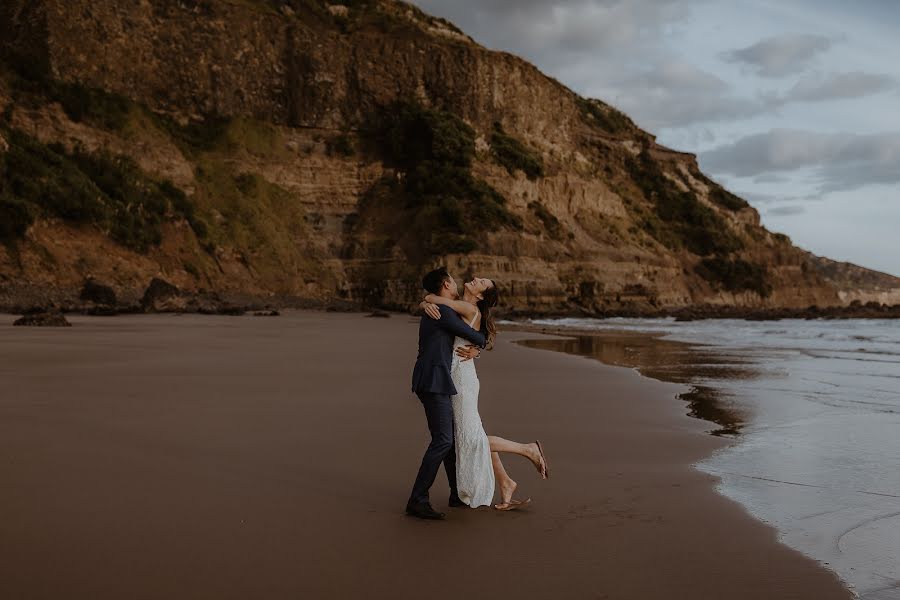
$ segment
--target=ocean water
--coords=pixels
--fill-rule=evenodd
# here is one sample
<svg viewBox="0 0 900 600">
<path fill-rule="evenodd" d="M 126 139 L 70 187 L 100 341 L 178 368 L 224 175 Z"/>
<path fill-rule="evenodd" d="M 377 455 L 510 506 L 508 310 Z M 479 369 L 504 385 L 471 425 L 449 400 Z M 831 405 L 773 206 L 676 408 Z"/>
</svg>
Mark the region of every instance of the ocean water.
<svg viewBox="0 0 900 600">
<path fill-rule="evenodd" d="M 900 600 L 900 320 L 788 320 L 774 321 L 712 320 L 677 322 L 672 319 L 557 319 L 532 321 L 536 325 L 595 331 L 605 334 L 624 331 L 659 334 L 658 343 L 684 342 L 695 351 L 694 377 L 685 378 L 685 353 L 662 354 L 645 374 L 666 371 L 667 355 L 678 356 L 680 379 L 704 389 L 717 389 L 715 414 L 728 414 L 735 425 L 716 432 L 733 438 L 733 443 L 697 465 L 699 469 L 720 477 L 719 492 L 741 503 L 753 515 L 777 528 L 783 542 L 815 558 L 836 572 L 864 600 Z"/>
</svg>

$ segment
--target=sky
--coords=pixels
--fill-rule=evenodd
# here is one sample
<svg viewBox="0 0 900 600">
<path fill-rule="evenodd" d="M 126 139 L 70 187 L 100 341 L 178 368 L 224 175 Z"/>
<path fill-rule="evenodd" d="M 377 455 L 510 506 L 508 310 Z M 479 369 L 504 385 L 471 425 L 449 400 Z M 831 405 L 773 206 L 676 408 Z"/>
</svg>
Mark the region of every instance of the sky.
<svg viewBox="0 0 900 600">
<path fill-rule="evenodd" d="M 697 154 L 702 171 L 751 203 L 760 213 L 765 227 L 789 235 L 796 244 L 819 255 L 851 262 L 900 276 L 900 38 L 900 0 L 717 0 L 413 0 L 422 10 L 451 20 L 482 45 L 520 55 L 580 94 L 602 99 L 627 113 L 663 145 Z"/>
</svg>

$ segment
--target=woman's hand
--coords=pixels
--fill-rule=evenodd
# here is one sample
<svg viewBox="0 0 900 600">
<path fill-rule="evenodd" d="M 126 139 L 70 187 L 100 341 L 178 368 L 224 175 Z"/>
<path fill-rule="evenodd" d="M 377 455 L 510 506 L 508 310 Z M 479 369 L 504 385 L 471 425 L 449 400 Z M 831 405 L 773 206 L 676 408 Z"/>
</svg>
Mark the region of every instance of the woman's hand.
<svg viewBox="0 0 900 600">
<path fill-rule="evenodd" d="M 426 301 L 420 302 L 420 306 L 427 315 L 433 319 L 438 320 L 442 317 L 439 309 L 437 305 L 433 303 Z"/>
</svg>

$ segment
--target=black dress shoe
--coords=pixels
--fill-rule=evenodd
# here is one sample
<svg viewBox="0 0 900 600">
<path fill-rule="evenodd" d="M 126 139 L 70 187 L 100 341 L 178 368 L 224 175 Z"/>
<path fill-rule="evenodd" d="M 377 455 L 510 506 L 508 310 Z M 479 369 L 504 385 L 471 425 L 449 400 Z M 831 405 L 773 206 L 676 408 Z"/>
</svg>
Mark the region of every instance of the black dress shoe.
<svg viewBox="0 0 900 600">
<path fill-rule="evenodd" d="M 467 507 L 468 505 L 461 500 L 458 496 L 450 496 L 448 503 L 449 507 L 456 508 Z"/>
<path fill-rule="evenodd" d="M 412 516 L 422 519 L 433 520 L 444 520 L 445 514 L 434 510 L 429 503 L 415 503 L 417 504 L 409 503 L 406 508 L 406 514 Z"/>
</svg>

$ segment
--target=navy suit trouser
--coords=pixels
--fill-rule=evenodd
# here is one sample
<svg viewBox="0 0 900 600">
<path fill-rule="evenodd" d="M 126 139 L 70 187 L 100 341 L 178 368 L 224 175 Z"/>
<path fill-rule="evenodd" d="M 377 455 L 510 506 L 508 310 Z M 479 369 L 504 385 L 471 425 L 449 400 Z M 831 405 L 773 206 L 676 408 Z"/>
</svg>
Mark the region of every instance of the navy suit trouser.
<svg viewBox="0 0 900 600">
<path fill-rule="evenodd" d="M 429 503 L 429 491 L 438 473 L 441 463 L 444 464 L 452 496 L 457 496 L 456 473 L 456 460 L 454 442 L 454 421 L 451 395 L 422 392 L 417 394 L 424 408 L 431 437 L 431 441 L 423 457 L 409 501 L 411 503 Z"/>
</svg>

